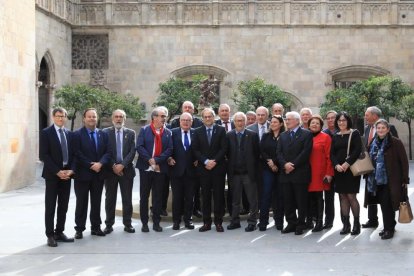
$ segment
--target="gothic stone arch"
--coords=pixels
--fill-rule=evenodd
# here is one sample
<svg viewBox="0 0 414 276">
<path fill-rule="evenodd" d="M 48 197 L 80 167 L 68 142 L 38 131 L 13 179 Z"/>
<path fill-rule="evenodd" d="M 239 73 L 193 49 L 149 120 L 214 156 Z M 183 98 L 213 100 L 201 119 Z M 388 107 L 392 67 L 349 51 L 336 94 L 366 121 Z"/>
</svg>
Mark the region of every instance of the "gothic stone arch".
<svg viewBox="0 0 414 276">
<path fill-rule="evenodd" d="M 333 88 L 342 87 L 346 87 L 357 81 L 367 79 L 372 76 L 382 76 L 389 75 L 390 71 L 378 66 L 360 65 L 351 65 L 349 66 L 341 67 L 331 70 L 327 72 L 327 79 L 326 86 Z"/>
</svg>

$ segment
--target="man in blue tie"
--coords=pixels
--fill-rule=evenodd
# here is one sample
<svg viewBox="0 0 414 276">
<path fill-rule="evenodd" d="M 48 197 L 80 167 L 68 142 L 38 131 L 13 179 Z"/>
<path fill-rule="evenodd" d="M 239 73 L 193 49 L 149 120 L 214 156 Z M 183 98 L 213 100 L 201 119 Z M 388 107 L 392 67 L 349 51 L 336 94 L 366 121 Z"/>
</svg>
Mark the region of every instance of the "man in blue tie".
<svg viewBox="0 0 414 276">
<path fill-rule="evenodd" d="M 135 131 L 129 128 L 125 127 L 126 113 L 122 110 L 118 109 L 112 112 L 112 120 L 113 126 L 104 129 L 103 131 L 108 134 L 109 147 L 111 156 L 110 162 L 105 171 L 105 206 L 106 216 L 104 233 L 109 235 L 113 230 L 113 225 L 115 221 L 115 211 L 117 198 L 118 184 L 120 188 L 122 200 L 122 206 L 124 231 L 130 233 L 136 232 L 131 223 L 133 210 L 132 201 L 132 197 L 133 181 L 136 174 L 133 161 L 136 154 L 135 143 L 136 135 Z"/>
<path fill-rule="evenodd" d="M 67 111 L 59 107 L 52 110 L 52 114 L 54 123 L 49 127 L 42 130 L 40 134 L 39 155 L 40 159 L 44 162 L 42 177 L 45 178 L 45 221 L 47 241 L 48 246 L 53 247 L 58 246 L 56 241 L 69 242 L 73 242 L 74 238 L 69 238 L 63 233 L 65 226 L 66 216 L 70 194 L 71 184 L 71 178 L 75 172 L 74 153 L 72 143 L 73 140 L 72 133 L 65 129 L 64 125 L 67 120 Z M 54 230 L 54 221 L 56 204 L 57 202 L 57 216 L 56 227 Z"/>
<path fill-rule="evenodd" d="M 225 178 L 226 169 L 225 162 L 225 154 L 227 150 L 226 133 L 224 127 L 214 124 L 215 112 L 210 108 L 205 108 L 202 112 L 202 116 L 204 125 L 196 129 L 194 133 L 194 137 L 192 145 L 193 152 L 198 162 L 198 172 L 200 176 L 200 180 L 202 192 L 203 204 L 203 218 L 204 224 L 198 231 L 203 232 L 211 230 L 212 219 L 211 216 L 211 198 L 213 192 L 214 206 L 214 222 L 217 232 L 224 232 L 222 225 L 224 210 L 224 200 Z"/>
<path fill-rule="evenodd" d="M 108 135 L 97 128 L 98 116 L 95 108 L 89 108 L 84 111 L 83 116 L 84 127 L 74 132 L 74 146 L 76 157 L 76 162 L 75 189 L 76 199 L 75 221 L 76 239 L 82 239 L 86 223 L 88 207 L 88 201 L 89 195 L 91 202 L 90 218 L 91 226 L 91 235 L 105 236 L 105 233 L 101 230 L 100 226 L 102 222 L 100 214 L 101 206 L 101 200 L 104 182 L 104 177 L 103 166 L 109 164 L 110 160 L 110 155 L 108 147 Z"/>
<path fill-rule="evenodd" d="M 171 174 L 171 182 L 173 197 L 172 205 L 173 221 L 173 230 L 179 230 L 182 216 L 187 229 L 194 229 L 191 219 L 192 212 L 193 210 L 194 188 L 197 178 L 196 166 L 197 162 L 193 157 L 191 145 L 194 135 L 194 129 L 191 128 L 193 121 L 193 119 L 190 113 L 185 112 L 179 117 L 180 127 L 172 129 L 173 152 L 171 157 L 168 159 L 168 163 L 171 167 L 170 176 Z"/>
</svg>

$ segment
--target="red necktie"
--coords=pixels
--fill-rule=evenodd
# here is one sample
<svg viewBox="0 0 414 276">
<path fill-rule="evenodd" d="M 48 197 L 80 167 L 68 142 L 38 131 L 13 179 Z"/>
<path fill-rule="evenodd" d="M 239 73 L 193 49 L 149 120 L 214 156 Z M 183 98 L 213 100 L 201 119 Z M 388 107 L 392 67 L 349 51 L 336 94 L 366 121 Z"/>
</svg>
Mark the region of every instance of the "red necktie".
<svg viewBox="0 0 414 276">
<path fill-rule="evenodd" d="M 225 126 L 225 131 L 228 132 L 229 131 L 228 126 L 228 122 L 223 122 Z"/>
<path fill-rule="evenodd" d="M 371 126 L 368 138 L 368 145 L 370 145 L 373 139 L 374 135 L 374 126 Z"/>
</svg>

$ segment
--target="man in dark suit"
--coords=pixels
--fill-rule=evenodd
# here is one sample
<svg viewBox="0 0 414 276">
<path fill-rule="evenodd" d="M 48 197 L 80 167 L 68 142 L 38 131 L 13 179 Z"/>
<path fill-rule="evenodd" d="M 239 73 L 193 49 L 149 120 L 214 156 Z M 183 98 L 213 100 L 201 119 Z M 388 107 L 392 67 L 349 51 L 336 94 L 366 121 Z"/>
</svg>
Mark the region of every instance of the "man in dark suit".
<svg viewBox="0 0 414 276">
<path fill-rule="evenodd" d="M 364 143 L 368 151 L 369 151 L 370 146 L 376 135 L 375 123 L 382 117 L 382 112 L 377 106 L 371 106 L 366 109 L 365 116 L 365 120 L 367 124 L 364 129 Z M 377 228 L 379 223 L 378 222 L 378 214 L 377 216 L 378 211 L 377 204 L 379 204 L 378 200 L 367 191 L 367 184 L 365 187 L 365 195 L 364 206 L 368 208 L 368 221 L 361 226 L 364 228 Z M 390 131 L 391 135 L 398 138 L 398 133 L 394 125 L 390 125 Z"/>
<path fill-rule="evenodd" d="M 194 154 L 198 162 L 198 170 L 200 177 L 203 201 L 203 217 L 204 225 L 198 230 L 201 232 L 211 230 L 211 194 L 213 191 L 214 207 L 214 221 L 217 232 L 224 232 L 222 225 L 224 210 L 224 196 L 225 174 L 226 171 L 224 159 L 227 150 L 226 133 L 223 127 L 214 124 L 215 112 L 210 108 L 205 108 L 202 112 L 204 126 L 197 128 L 194 133 L 194 140 L 192 144 Z"/>
<path fill-rule="evenodd" d="M 248 225 L 245 229 L 246 232 L 250 232 L 256 229 L 258 214 L 257 185 L 256 183 L 257 175 L 257 164 L 259 161 L 259 142 L 258 135 L 252 131 L 245 128 L 247 120 L 246 115 L 242 112 L 237 112 L 234 116 L 235 129 L 232 130 L 227 133 L 228 149 L 227 155 L 228 159 L 228 176 L 232 189 L 232 201 L 233 205 L 231 217 L 232 217 L 231 222 L 227 227 L 228 230 L 232 230 L 241 227 L 239 214 L 240 210 L 240 205 L 243 189 L 245 190 L 248 200 L 250 208 L 250 215 L 248 219 Z"/>
<path fill-rule="evenodd" d="M 49 127 L 42 130 L 40 134 L 39 157 L 44 163 L 42 175 L 45 180 L 45 222 L 47 241 L 48 246 L 53 247 L 58 246 L 56 241 L 69 242 L 73 242 L 74 238 L 68 238 L 63 232 L 65 228 L 66 214 L 67 212 L 71 186 L 71 177 L 74 175 L 75 167 L 73 145 L 73 138 L 72 133 L 65 129 L 64 125 L 67 120 L 67 111 L 59 107 L 52 110 L 52 114 L 54 124 Z M 57 218 L 56 227 L 54 230 L 54 222 L 56 203 L 58 203 L 57 210 Z"/>
<path fill-rule="evenodd" d="M 126 114 L 125 111 L 119 109 L 112 112 L 112 120 L 113 126 L 103 130 L 108 136 L 109 146 L 111 157 L 110 161 L 105 171 L 105 206 L 106 216 L 104 233 L 109 235 L 113 230 L 113 225 L 115 221 L 115 212 L 117 197 L 118 183 L 121 191 L 124 231 L 134 234 L 135 230 L 132 226 L 131 221 L 133 209 L 132 204 L 132 198 L 133 180 L 136 174 L 133 162 L 136 153 L 135 144 L 136 135 L 134 130 L 125 127 Z"/>
<path fill-rule="evenodd" d="M 312 149 L 313 139 L 311 132 L 300 127 L 300 116 L 298 112 L 288 112 L 286 115 L 286 127 L 289 130 L 281 134 L 277 147 L 277 158 L 281 169 L 280 180 L 284 189 L 285 215 L 288 224 L 281 232 L 286 233 L 295 232 L 296 235 L 302 235 L 305 228 L 305 223 L 308 193 L 307 189 L 311 178 L 311 171 L 309 161 L 310 154 Z M 296 214 L 296 208 L 298 214 Z"/>
<path fill-rule="evenodd" d="M 201 210 L 200 193 L 200 183 L 198 177 L 197 177 L 195 181 L 194 188 L 194 202 L 193 215 L 197 217 L 197 218 L 201 218 L 202 216 Z M 198 118 L 194 116 L 195 109 L 193 103 L 190 101 L 185 101 L 182 105 L 182 113 L 186 112 L 190 114 L 192 117 L 192 123 L 191 128 L 195 129 L 203 125 L 203 122 Z M 163 209 L 167 210 L 166 209 L 168 199 L 168 195 L 169 191 L 168 182 L 167 182 L 165 191 L 163 195 Z M 171 123 L 168 128 L 171 129 L 175 128 L 180 127 L 180 119 L 176 117 Z"/>
<path fill-rule="evenodd" d="M 196 165 L 197 163 L 193 157 L 191 145 L 194 137 L 194 129 L 191 128 L 193 121 L 190 113 L 184 112 L 180 117 L 180 127 L 172 129 L 173 152 L 171 157 L 168 158 L 168 163 L 171 167 L 171 182 L 173 197 L 172 203 L 173 223 L 173 230 L 179 230 L 182 216 L 184 221 L 186 229 L 194 229 L 194 225 L 192 224 L 191 217 L 193 209 L 194 185 L 197 179 Z"/>
<path fill-rule="evenodd" d="M 101 206 L 101 200 L 104 183 L 104 166 L 110 162 L 110 152 L 108 148 L 108 138 L 107 134 L 97 128 L 98 117 L 96 109 L 89 108 L 84 111 L 83 116 L 84 127 L 77 130 L 74 134 L 75 150 L 77 165 L 76 169 L 75 182 L 76 205 L 75 216 L 75 228 L 76 232 L 75 239 L 82 239 L 86 223 L 88 207 L 88 198 L 90 195 L 91 204 L 90 211 L 91 235 L 105 236 L 105 233 L 101 230 L 100 226 L 102 222 L 100 214 Z"/>
<path fill-rule="evenodd" d="M 156 107 L 151 114 L 151 123 L 141 128 L 137 139 L 136 148 L 139 155 L 136 167 L 140 170 L 140 213 L 142 225 L 141 232 L 149 232 L 148 223 L 149 218 L 148 211 L 148 202 L 150 193 L 152 190 L 152 210 L 153 230 L 160 233 L 163 229 L 160 225 L 161 217 L 162 199 L 163 187 L 168 170 L 167 159 L 172 155 L 172 144 L 171 131 L 165 127 L 165 121 L 168 114 L 166 108 L 162 107 Z"/>
</svg>

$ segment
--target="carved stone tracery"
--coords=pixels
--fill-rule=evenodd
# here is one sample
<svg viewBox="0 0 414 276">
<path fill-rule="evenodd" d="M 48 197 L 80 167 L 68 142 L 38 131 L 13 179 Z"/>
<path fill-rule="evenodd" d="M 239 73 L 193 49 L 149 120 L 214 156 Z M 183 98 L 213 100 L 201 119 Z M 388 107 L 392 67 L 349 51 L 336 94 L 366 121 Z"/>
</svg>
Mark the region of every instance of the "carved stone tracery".
<svg viewBox="0 0 414 276">
<path fill-rule="evenodd" d="M 72 69 L 108 69 L 108 46 L 109 44 L 108 35 L 73 35 L 72 40 Z"/>
</svg>

